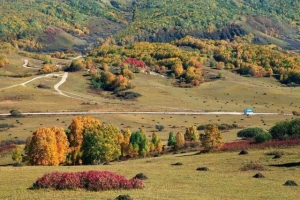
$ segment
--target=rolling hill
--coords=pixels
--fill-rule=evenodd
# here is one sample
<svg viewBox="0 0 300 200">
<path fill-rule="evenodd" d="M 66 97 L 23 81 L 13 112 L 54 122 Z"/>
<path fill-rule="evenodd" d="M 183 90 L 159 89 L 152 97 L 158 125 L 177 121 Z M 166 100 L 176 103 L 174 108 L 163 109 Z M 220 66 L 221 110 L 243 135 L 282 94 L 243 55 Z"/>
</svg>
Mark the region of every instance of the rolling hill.
<svg viewBox="0 0 300 200">
<path fill-rule="evenodd" d="M 1 41 L 12 42 L 18 41 L 19 48 L 34 50 L 44 49 L 49 50 L 63 50 L 69 47 L 74 47 L 81 50 L 90 43 L 109 36 L 113 35 L 118 44 L 127 44 L 135 41 L 168 42 L 189 35 L 199 38 L 218 39 L 232 39 L 236 36 L 250 34 L 254 35 L 252 42 L 262 44 L 272 43 L 288 49 L 299 49 L 300 45 L 299 39 L 300 17 L 300 1 L 292 0 L 281 1 L 275 0 L 193 0 L 180 1 L 176 0 L 110 0 L 88 0 L 84 1 L 74 0 L 29 0 L 25 1 L 17 0 L 2 0 L 0 10 L 2 15 L 0 25 L 0 35 Z M 49 32 L 49 27 L 61 30 L 54 33 Z"/>
</svg>

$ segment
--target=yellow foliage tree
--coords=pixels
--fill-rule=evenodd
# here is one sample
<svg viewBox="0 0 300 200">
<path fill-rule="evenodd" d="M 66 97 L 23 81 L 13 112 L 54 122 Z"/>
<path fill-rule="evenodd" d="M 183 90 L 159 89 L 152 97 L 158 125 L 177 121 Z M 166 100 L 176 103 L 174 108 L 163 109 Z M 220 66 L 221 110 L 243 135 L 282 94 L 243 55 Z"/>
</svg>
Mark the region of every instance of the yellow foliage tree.
<svg viewBox="0 0 300 200">
<path fill-rule="evenodd" d="M 84 130 L 84 133 L 85 132 L 81 149 L 82 153 L 82 160 L 83 164 L 88 164 L 108 162 L 113 160 L 118 159 L 121 154 L 121 147 L 119 141 L 119 135 L 120 131 L 119 130 L 116 126 L 110 125 L 101 125 L 94 128 L 89 128 Z"/>
<path fill-rule="evenodd" d="M 152 139 L 150 145 L 150 151 L 152 152 L 156 152 L 161 153 L 162 151 L 162 143 L 161 141 L 155 132 L 153 132 L 152 137 Z"/>
<path fill-rule="evenodd" d="M 79 164 L 82 155 L 80 151 L 82 145 L 84 132 L 85 129 L 93 129 L 100 125 L 100 121 L 97 119 L 87 116 L 77 116 L 79 117 L 74 117 L 69 127 L 68 126 L 69 132 L 67 132 L 68 139 L 70 143 L 70 152 L 68 158 L 69 162 L 73 164 Z"/>
<path fill-rule="evenodd" d="M 13 149 L 12 156 L 12 160 L 17 162 L 18 164 L 22 159 L 21 148 L 18 146 L 17 146 Z"/>
<path fill-rule="evenodd" d="M 182 148 L 184 146 L 185 140 L 184 136 L 182 132 L 178 132 L 175 137 L 176 139 L 175 148 L 178 149 Z"/>
<path fill-rule="evenodd" d="M 199 133 L 196 127 L 197 126 L 193 126 L 186 128 L 186 131 L 184 137 L 186 141 L 197 141 L 199 138 Z"/>
<path fill-rule="evenodd" d="M 2 54 L 0 54 L 0 68 L 5 66 L 9 64 L 9 62 L 6 56 Z"/>
<path fill-rule="evenodd" d="M 35 165 L 56 166 L 61 163 L 65 162 L 69 144 L 67 137 L 62 128 L 52 127 L 54 128 L 47 128 L 41 127 L 36 130 L 33 134 L 27 141 L 25 148 L 25 153 L 28 160 L 31 165 Z"/>
<path fill-rule="evenodd" d="M 221 132 L 218 128 L 218 126 L 213 124 L 209 124 L 206 129 L 204 134 L 202 134 L 200 135 L 200 139 L 201 143 L 205 150 L 217 149 L 221 147 L 222 143 L 222 137 Z"/>
<path fill-rule="evenodd" d="M 114 81 L 114 85 L 115 89 L 117 87 L 125 88 L 130 84 L 130 80 L 126 77 L 125 77 L 122 75 L 118 75 Z"/>
</svg>

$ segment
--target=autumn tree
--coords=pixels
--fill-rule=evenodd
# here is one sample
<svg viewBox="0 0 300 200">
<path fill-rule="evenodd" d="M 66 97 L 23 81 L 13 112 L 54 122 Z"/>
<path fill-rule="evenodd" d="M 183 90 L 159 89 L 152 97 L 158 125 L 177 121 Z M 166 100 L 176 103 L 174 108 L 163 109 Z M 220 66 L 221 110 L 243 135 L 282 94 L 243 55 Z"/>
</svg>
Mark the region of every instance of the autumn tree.
<svg viewBox="0 0 300 200">
<path fill-rule="evenodd" d="M 69 127 L 68 126 L 67 136 L 70 143 L 70 152 L 68 156 L 68 159 L 69 163 L 76 164 L 80 164 L 82 155 L 81 148 L 83 140 L 84 132 L 85 129 L 89 129 L 91 130 L 98 127 L 100 125 L 100 121 L 97 119 L 87 116 L 77 116 L 79 117 L 74 117 Z"/>
<path fill-rule="evenodd" d="M 200 135 L 200 139 L 201 143 L 205 150 L 210 150 L 215 148 L 216 149 L 220 148 L 222 144 L 222 139 L 221 132 L 218 128 L 218 126 L 213 124 L 208 124 L 205 130 L 205 133 Z"/>
<path fill-rule="evenodd" d="M 44 64 L 43 66 L 39 71 L 39 73 L 44 74 L 55 72 L 57 72 L 61 70 L 61 67 L 53 64 Z"/>
<path fill-rule="evenodd" d="M 84 61 L 80 60 L 73 60 L 70 65 L 66 70 L 71 72 L 75 72 L 80 71 L 86 68 L 86 63 Z"/>
<path fill-rule="evenodd" d="M 123 157 L 127 155 L 130 155 L 129 151 L 130 147 L 130 143 L 131 131 L 128 129 L 122 133 L 120 131 L 119 136 L 119 143 L 121 147 L 121 156 L 123 156 Z"/>
<path fill-rule="evenodd" d="M 120 132 L 118 128 L 112 125 L 105 125 L 101 124 L 95 128 L 88 128 L 84 130 L 83 139 L 81 150 L 82 154 L 82 164 L 90 164 L 108 162 L 113 160 L 118 159 L 121 154 L 121 147 L 119 141 L 119 134 Z"/>
<path fill-rule="evenodd" d="M 4 67 L 9 64 L 9 62 L 6 56 L 2 54 L 0 54 L 0 68 L 3 67 Z"/>
<path fill-rule="evenodd" d="M 152 152 L 156 152 L 161 153 L 162 151 L 162 143 L 161 141 L 155 132 L 153 132 L 152 135 L 152 137 L 150 145 L 150 151 Z"/>
<path fill-rule="evenodd" d="M 175 136 L 173 132 L 170 132 L 169 135 L 168 141 L 167 145 L 170 146 L 174 146 L 176 142 L 176 140 Z"/>
<path fill-rule="evenodd" d="M 18 163 L 22 160 L 22 156 L 21 149 L 19 146 L 17 146 L 13 149 L 12 156 L 12 160 L 17 162 Z"/>
<path fill-rule="evenodd" d="M 68 151 L 69 143 L 66 135 L 63 129 L 58 127 L 46 128 L 42 127 L 37 129 L 32 136 L 28 138 L 26 143 L 25 150 L 26 157 L 31 165 L 44 165 L 48 166 L 52 165 L 56 166 L 61 163 L 65 162 Z"/>
<path fill-rule="evenodd" d="M 197 129 L 196 126 L 193 126 L 186 128 L 186 131 L 184 137 L 186 141 L 197 141 L 199 138 L 199 134 Z"/>
<path fill-rule="evenodd" d="M 149 142 L 147 137 L 143 131 L 144 130 L 141 130 L 134 132 L 131 134 L 130 141 L 130 149 L 129 151 L 134 154 L 135 153 L 139 154 L 137 155 L 145 156 L 149 151 Z"/>
<path fill-rule="evenodd" d="M 134 73 L 127 67 L 122 67 L 121 70 L 121 74 L 125 77 L 129 79 L 133 79 L 134 77 Z"/>
<path fill-rule="evenodd" d="M 182 132 L 178 132 L 176 135 L 176 139 L 175 148 L 178 149 L 182 148 L 184 145 L 185 141 L 184 134 Z"/>
</svg>

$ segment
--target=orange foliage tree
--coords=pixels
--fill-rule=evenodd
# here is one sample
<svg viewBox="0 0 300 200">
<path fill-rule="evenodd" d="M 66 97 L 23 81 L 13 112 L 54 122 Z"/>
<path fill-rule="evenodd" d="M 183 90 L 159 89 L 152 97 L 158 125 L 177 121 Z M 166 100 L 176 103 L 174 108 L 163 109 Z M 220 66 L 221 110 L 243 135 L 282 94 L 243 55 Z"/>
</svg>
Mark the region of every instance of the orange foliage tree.
<svg viewBox="0 0 300 200">
<path fill-rule="evenodd" d="M 33 165 L 57 166 L 61 163 L 65 162 L 68 151 L 69 144 L 68 140 L 63 128 L 54 127 L 50 128 L 46 128 L 42 127 L 37 129 L 32 136 L 28 138 L 26 143 L 25 150 L 26 157 L 30 164 Z"/>
<path fill-rule="evenodd" d="M 9 64 L 9 62 L 6 56 L 2 54 L 0 54 L 0 68 L 3 67 L 4 67 Z"/>
<path fill-rule="evenodd" d="M 123 157 L 127 155 L 130 155 L 129 148 L 130 150 L 130 143 L 131 131 L 128 129 L 122 133 L 119 133 L 119 143 L 121 147 L 121 156 L 123 156 Z"/>
</svg>

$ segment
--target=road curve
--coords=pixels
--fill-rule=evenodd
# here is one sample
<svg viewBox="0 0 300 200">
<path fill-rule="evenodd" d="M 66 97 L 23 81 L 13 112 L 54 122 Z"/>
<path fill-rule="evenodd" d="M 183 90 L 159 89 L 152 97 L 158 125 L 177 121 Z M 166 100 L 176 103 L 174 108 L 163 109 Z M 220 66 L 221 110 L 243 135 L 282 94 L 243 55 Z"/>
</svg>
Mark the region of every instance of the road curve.
<svg viewBox="0 0 300 200">
<path fill-rule="evenodd" d="M 161 115 L 244 115 L 244 113 L 242 112 L 196 112 L 198 111 L 192 112 L 167 112 L 169 111 L 164 112 L 146 111 L 145 112 L 141 111 L 100 111 L 98 112 L 46 112 L 26 113 L 22 113 L 22 115 L 28 115 L 26 116 L 33 115 L 40 115 L 38 116 L 45 115 L 89 115 L 108 114 L 139 114 L 154 115 L 152 114 Z M 279 115 L 282 113 L 255 113 L 251 115 Z M 0 114 L 0 116 L 8 116 L 11 114 Z M 286 115 L 292 115 L 290 114 L 283 114 Z"/>
</svg>

